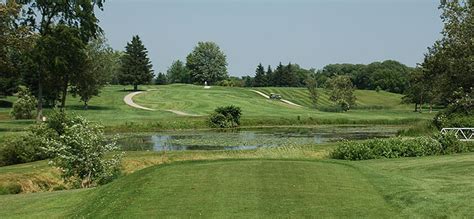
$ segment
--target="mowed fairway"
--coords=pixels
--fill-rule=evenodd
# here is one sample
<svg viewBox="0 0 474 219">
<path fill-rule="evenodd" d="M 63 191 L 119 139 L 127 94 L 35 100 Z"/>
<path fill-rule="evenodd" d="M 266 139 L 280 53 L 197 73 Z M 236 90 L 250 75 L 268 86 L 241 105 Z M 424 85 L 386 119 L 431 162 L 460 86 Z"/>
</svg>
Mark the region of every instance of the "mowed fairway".
<svg viewBox="0 0 474 219">
<path fill-rule="evenodd" d="M 337 123 L 337 121 L 349 121 L 370 123 L 370 121 L 379 121 L 383 120 L 390 121 L 406 119 L 425 119 L 430 118 L 430 115 L 412 113 L 410 108 L 406 105 L 401 104 L 401 95 L 384 92 L 379 93 L 372 91 L 357 91 L 356 93 L 359 97 L 358 103 L 361 108 L 383 108 L 378 110 L 357 109 L 344 113 L 338 113 L 324 112 L 312 109 L 308 103 L 307 91 L 302 88 L 280 88 L 286 92 L 283 97 L 307 107 L 298 107 L 289 105 L 279 101 L 266 99 L 247 88 L 221 87 L 213 87 L 210 89 L 205 89 L 201 86 L 187 85 L 169 85 L 167 86 L 161 86 L 156 90 L 138 95 L 134 98 L 135 102 L 143 106 L 161 111 L 166 110 L 176 110 L 192 114 L 205 115 L 209 115 L 216 107 L 230 105 L 235 105 L 242 108 L 244 122 L 251 123 L 256 120 L 267 120 L 270 124 L 272 119 L 276 120 L 283 119 L 291 119 L 293 120 L 299 116 L 302 120 L 309 118 L 328 122 Z M 323 95 L 326 99 L 322 98 L 321 103 L 322 106 L 328 107 L 333 103 L 327 102 L 327 96 Z"/>
<path fill-rule="evenodd" d="M 257 88 L 266 93 L 274 92 L 282 93 L 284 98 L 304 106 L 300 107 L 292 106 L 279 101 L 266 99 L 254 92 L 249 88 L 225 87 L 214 86 L 210 89 L 205 89 L 201 86 L 178 84 L 161 86 L 151 85 L 138 87 L 146 92 L 133 97 L 133 101 L 138 104 L 156 110 L 150 111 L 134 108 L 125 104 L 123 98 L 132 91 L 126 91 L 124 86 L 108 86 L 103 89 L 99 97 L 95 97 L 90 101 L 88 110 L 83 110 L 83 105 L 78 98 L 68 97 L 67 102 L 67 108 L 68 112 L 82 115 L 90 120 L 100 122 L 112 130 L 116 129 L 125 131 L 165 129 L 200 128 L 207 127 L 206 118 L 216 107 L 231 105 L 239 106 L 242 110 L 242 126 L 275 125 L 355 124 L 405 124 L 413 121 L 431 119 L 433 114 L 426 113 L 413 113 L 410 106 L 401 104 L 401 95 L 391 93 L 360 90 L 356 92 L 359 106 L 345 113 L 327 112 L 311 109 L 306 89 L 302 88 Z M 9 115 L 11 108 L 0 108 L 0 136 L 7 132 L 23 130 L 26 126 L 35 123 L 31 120 L 12 120 Z M 320 103 L 324 107 L 329 107 L 332 103 L 327 100 L 327 95 L 323 94 Z M 196 117 L 178 115 L 168 110 L 175 110 L 190 114 L 201 115 Z M 12 102 L 16 99 L 10 96 L 7 100 Z M 46 114 L 51 110 L 46 108 Z"/>
<path fill-rule="evenodd" d="M 462 155 L 352 162 L 325 160 L 226 160 L 177 163 L 151 167 L 119 179 L 107 185 L 95 189 L 16 195 L 0 196 L 0 214 L 4 217 L 61 217 L 70 216 L 95 218 L 128 217 L 210 217 L 214 218 L 231 217 L 247 218 L 278 217 L 408 217 L 444 217 L 448 216 L 473 217 L 474 195 L 473 175 L 474 157 L 472 153 Z"/>
<path fill-rule="evenodd" d="M 401 99 L 403 95 L 399 94 L 391 93 L 383 91 L 378 92 L 370 90 L 357 90 L 354 92 L 356 97 L 356 109 L 365 108 L 400 109 L 407 109 L 408 105 L 401 104 Z M 309 96 L 309 93 L 306 88 L 296 88 L 274 87 L 265 87 L 263 88 L 256 88 L 254 89 L 267 94 L 274 93 L 280 94 L 283 98 L 303 106 L 312 107 L 312 103 Z M 324 89 L 317 89 L 320 95 L 318 101 L 319 105 L 323 107 L 328 107 L 334 104 L 333 102 L 329 100 L 329 91 Z"/>
</svg>

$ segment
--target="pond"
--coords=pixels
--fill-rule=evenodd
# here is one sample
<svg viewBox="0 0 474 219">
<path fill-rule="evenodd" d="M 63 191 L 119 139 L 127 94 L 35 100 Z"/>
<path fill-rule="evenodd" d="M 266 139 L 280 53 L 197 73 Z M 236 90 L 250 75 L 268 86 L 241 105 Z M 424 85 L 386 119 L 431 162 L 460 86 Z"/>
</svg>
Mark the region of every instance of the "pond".
<svg viewBox="0 0 474 219">
<path fill-rule="evenodd" d="M 172 151 L 195 150 L 249 150 L 264 147 L 273 147 L 303 145 L 319 144 L 344 140 L 357 140 L 373 138 L 383 138 L 395 136 L 400 127 L 380 126 L 320 126 L 322 127 L 301 128 L 303 127 L 259 128 L 246 128 L 223 131 L 196 130 L 176 131 L 171 131 L 155 133 L 128 133 L 120 134 L 117 141 L 122 150 L 131 151 Z"/>
</svg>

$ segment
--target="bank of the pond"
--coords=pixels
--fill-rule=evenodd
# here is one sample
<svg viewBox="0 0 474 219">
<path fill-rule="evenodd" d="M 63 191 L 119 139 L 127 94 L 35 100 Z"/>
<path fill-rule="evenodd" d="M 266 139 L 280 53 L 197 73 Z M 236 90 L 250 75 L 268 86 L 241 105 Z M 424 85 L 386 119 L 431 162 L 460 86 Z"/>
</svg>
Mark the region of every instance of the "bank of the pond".
<svg viewBox="0 0 474 219">
<path fill-rule="evenodd" d="M 126 151 L 122 164 L 123 175 L 127 175 L 141 169 L 151 166 L 180 161 L 206 160 L 229 159 L 243 159 L 266 158 L 274 159 L 285 158 L 294 158 L 321 159 L 327 157 L 330 151 L 335 147 L 334 143 L 327 144 L 292 146 L 272 148 L 264 148 L 252 150 L 214 150 L 208 151 L 204 150 L 192 151 L 163 151 L 159 152 L 151 151 Z M 64 183 L 60 178 L 59 170 L 48 165 L 48 161 L 38 161 L 36 162 L 0 167 L 0 194 L 41 192 L 68 189 L 71 187 Z"/>
<path fill-rule="evenodd" d="M 364 139 L 392 137 L 404 127 L 398 126 L 331 126 L 302 127 L 276 127 L 244 128 L 224 130 L 191 130 L 173 131 L 153 133 L 124 133 L 113 136 L 118 137 L 118 145 L 124 150 L 130 150 L 135 151 L 139 150 L 160 151 L 201 150 L 250 150 L 259 148 L 274 147 L 320 144 L 345 140 L 360 140 Z"/>
</svg>

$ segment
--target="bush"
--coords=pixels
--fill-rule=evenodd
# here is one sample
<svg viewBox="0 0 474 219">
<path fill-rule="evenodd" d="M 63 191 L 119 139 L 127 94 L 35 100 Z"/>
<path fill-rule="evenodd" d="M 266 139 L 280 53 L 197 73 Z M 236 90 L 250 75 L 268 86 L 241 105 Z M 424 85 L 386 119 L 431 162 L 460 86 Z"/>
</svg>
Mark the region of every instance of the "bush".
<svg viewBox="0 0 474 219">
<path fill-rule="evenodd" d="M 338 146 L 331 154 L 331 157 L 336 159 L 353 160 L 361 160 L 385 158 L 414 157 L 444 154 L 445 150 L 442 146 L 440 142 L 432 138 L 426 137 L 420 137 L 416 138 L 400 138 L 378 139 L 374 139 L 362 142 L 347 141 Z"/>
<path fill-rule="evenodd" d="M 20 87 L 19 90 L 18 97 L 17 101 L 13 104 L 13 107 L 11 112 L 11 116 L 15 119 L 32 119 L 34 116 L 34 111 L 36 108 L 37 102 L 36 98 L 32 95 L 26 87 Z"/>
<path fill-rule="evenodd" d="M 444 154 L 461 153 L 470 151 L 470 149 L 467 142 L 461 142 L 454 133 L 448 133 L 450 132 L 443 134 L 437 134 L 435 138 L 439 141 L 442 146 L 443 155 Z"/>
<path fill-rule="evenodd" d="M 62 170 L 62 178 L 76 187 L 80 187 L 84 188 L 104 184 L 116 178 L 120 173 L 120 166 L 121 154 L 116 154 L 110 159 L 105 158 L 106 154 L 119 148 L 113 143 L 104 143 L 107 141 L 104 134 L 103 127 L 89 122 L 80 116 L 69 116 L 63 113 L 55 113 L 45 126 L 54 127 L 58 137 L 51 135 L 47 135 L 42 139 L 45 146 L 44 149 L 52 158 L 51 163 Z M 64 121 L 62 124 L 58 121 Z"/>
<path fill-rule="evenodd" d="M 231 128 L 238 127 L 240 124 L 241 111 L 240 107 L 238 107 L 231 105 L 232 106 L 220 107 L 216 108 L 214 113 L 210 115 L 209 122 L 209 126 L 215 128 Z"/>
<path fill-rule="evenodd" d="M 433 123 L 438 129 L 444 128 L 455 127 L 471 127 L 474 123 L 474 89 L 470 93 L 456 92 L 456 94 L 458 97 L 455 102 L 450 105 L 444 110 L 439 112 L 434 118 Z"/>
<path fill-rule="evenodd" d="M 14 194 L 18 194 L 22 192 L 22 189 L 20 184 L 14 183 L 10 183 L 5 185 L 0 185 L 0 195 Z"/>
<path fill-rule="evenodd" d="M 9 136 L 5 138 L 0 146 L 0 166 L 3 166 L 17 164 L 31 162 L 48 158 L 41 148 L 42 143 L 39 137 L 31 132 L 20 135 Z"/>
</svg>

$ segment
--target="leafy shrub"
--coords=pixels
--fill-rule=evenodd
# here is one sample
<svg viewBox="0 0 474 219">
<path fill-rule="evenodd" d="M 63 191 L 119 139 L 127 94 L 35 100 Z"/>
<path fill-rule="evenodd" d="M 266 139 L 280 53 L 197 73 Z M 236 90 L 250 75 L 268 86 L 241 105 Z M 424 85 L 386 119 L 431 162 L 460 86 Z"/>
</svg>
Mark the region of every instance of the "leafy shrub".
<svg viewBox="0 0 474 219">
<path fill-rule="evenodd" d="M 22 190 L 21 185 L 16 183 L 11 183 L 4 185 L 0 185 L 0 195 L 13 194 L 18 194 L 23 191 Z"/>
<path fill-rule="evenodd" d="M 449 133 L 441 134 L 437 134 L 435 138 L 439 141 L 442 146 L 442 148 L 443 154 L 447 154 L 458 153 L 467 152 L 469 151 L 468 144 L 462 142 L 458 140 L 457 136 L 453 133 L 447 132 Z"/>
<path fill-rule="evenodd" d="M 210 127 L 219 128 L 229 128 L 238 127 L 240 124 L 241 111 L 240 107 L 238 107 L 231 105 L 232 106 L 220 107 L 216 108 L 214 113 L 210 115 L 209 121 L 209 125 Z"/>
<path fill-rule="evenodd" d="M 0 166 L 3 166 L 17 164 L 31 162 L 46 159 L 47 155 L 42 151 L 41 147 L 42 143 L 39 137 L 31 132 L 27 132 L 26 134 L 9 136 L 6 137 L 0 146 Z"/>
<path fill-rule="evenodd" d="M 427 137 L 419 137 L 417 138 L 400 138 L 378 139 L 374 139 L 362 142 L 348 141 L 344 142 L 340 145 L 331 153 L 331 157 L 336 159 L 353 160 L 361 160 L 385 158 L 414 157 L 443 154 L 443 147 L 437 140 Z"/>
<path fill-rule="evenodd" d="M 13 104 L 13 107 L 11 112 L 11 116 L 15 119 L 30 119 L 34 117 L 34 111 L 36 108 L 37 102 L 36 98 L 32 95 L 26 87 L 20 87 L 19 90 L 18 97 L 17 101 Z"/>
<path fill-rule="evenodd" d="M 474 123 L 474 88 L 470 93 L 456 92 L 456 94 L 458 97 L 455 101 L 444 110 L 439 112 L 434 118 L 433 123 L 438 129 L 452 127 L 471 127 Z"/>
<path fill-rule="evenodd" d="M 109 182 L 118 176 L 120 172 L 120 166 L 121 154 L 116 154 L 110 159 L 105 158 L 107 153 L 117 150 L 119 148 L 113 143 L 107 144 L 102 126 L 90 123 L 85 119 L 79 116 L 70 116 L 63 114 L 57 114 L 49 119 L 49 123 L 44 126 L 54 127 L 58 137 L 51 135 L 47 135 L 42 140 L 45 146 L 44 149 L 52 158 L 51 164 L 59 167 L 62 171 L 62 176 L 65 181 L 71 183 L 76 187 L 91 187 Z M 62 124 L 58 121 L 64 121 Z"/>
</svg>

